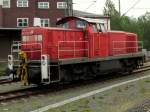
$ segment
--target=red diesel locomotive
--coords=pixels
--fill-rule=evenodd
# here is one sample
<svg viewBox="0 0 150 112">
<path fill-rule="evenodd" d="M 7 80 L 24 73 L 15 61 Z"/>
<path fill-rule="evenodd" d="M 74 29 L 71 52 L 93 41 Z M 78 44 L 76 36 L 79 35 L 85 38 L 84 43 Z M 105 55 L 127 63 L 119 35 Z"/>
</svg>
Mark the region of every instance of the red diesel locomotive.
<svg viewBox="0 0 150 112">
<path fill-rule="evenodd" d="M 104 23 L 100 22 L 95 19 L 76 17 L 65 17 L 57 22 L 58 28 L 34 27 L 29 27 L 22 30 L 22 42 L 15 42 L 12 46 L 11 55 L 8 56 L 8 67 L 11 75 L 15 78 L 21 79 L 25 83 L 44 84 L 48 84 L 56 82 L 65 81 L 69 81 L 81 79 L 85 79 L 91 77 L 95 77 L 96 75 L 100 75 L 105 73 L 118 72 L 131 72 L 138 67 L 143 65 L 144 54 L 140 51 L 143 47 L 138 45 L 142 44 L 137 41 L 137 35 L 133 33 L 126 32 L 120 31 L 106 31 Z M 18 59 L 15 58 L 18 57 Z"/>
</svg>

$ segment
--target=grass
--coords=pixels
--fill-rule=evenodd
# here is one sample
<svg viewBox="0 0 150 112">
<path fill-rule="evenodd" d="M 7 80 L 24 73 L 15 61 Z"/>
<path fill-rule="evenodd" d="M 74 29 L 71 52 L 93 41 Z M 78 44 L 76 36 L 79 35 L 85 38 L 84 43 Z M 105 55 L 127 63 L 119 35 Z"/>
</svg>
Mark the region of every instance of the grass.
<svg viewBox="0 0 150 112">
<path fill-rule="evenodd" d="M 78 101 L 73 102 L 57 108 L 55 109 L 50 110 L 47 112 L 127 112 L 127 110 L 139 104 L 139 102 L 142 102 L 147 99 L 150 99 L 150 85 L 148 84 L 146 84 L 150 82 L 150 79 L 147 79 L 133 83 L 129 83 L 131 84 L 124 85 L 120 87 L 113 88 L 112 90 L 105 91 L 104 93 L 97 95 L 92 96 L 84 99 L 82 99 Z"/>
</svg>

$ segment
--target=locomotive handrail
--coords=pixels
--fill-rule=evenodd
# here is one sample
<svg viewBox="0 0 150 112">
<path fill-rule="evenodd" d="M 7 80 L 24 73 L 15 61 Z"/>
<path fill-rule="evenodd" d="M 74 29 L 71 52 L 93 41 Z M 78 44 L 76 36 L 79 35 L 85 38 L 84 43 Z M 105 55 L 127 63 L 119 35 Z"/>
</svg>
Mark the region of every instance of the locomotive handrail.
<svg viewBox="0 0 150 112">
<path fill-rule="evenodd" d="M 28 50 L 30 51 L 26 50 L 24 51 L 29 52 L 33 52 L 40 51 L 42 53 L 42 44 L 40 43 L 30 43 L 22 44 L 24 43 L 20 43 L 18 44 L 13 44 L 12 47 L 14 47 L 14 45 L 18 46 L 22 47 L 20 46 L 26 45 L 24 46 L 36 45 L 40 45 L 40 48 L 41 50 L 33 50 L 35 51 Z M 19 48 L 18 51 L 20 50 Z M 12 51 L 13 51 L 13 50 L 12 49 Z"/>
<path fill-rule="evenodd" d="M 117 53 L 118 55 L 126 53 L 130 52 L 129 53 L 131 52 L 127 51 L 129 52 L 124 52 L 126 50 L 133 50 L 133 52 L 137 52 L 142 50 L 143 48 L 143 42 L 141 41 L 114 41 L 112 42 L 113 46 L 112 44 L 112 51 L 114 56 L 116 52 L 121 52 L 123 53 Z"/>
<path fill-rule="evenodd" d="M 20 51 L 21 47 L 26 46 L 39 45 L 39 48 L 37 49 L 33 49 L 31 46 L 31 49 L 26 49 L 22 51 L 25 51 L 27 53 L 40 52 L 41 55 L 42 53 L 42 43 L 33 42 L 31 43 L 22 43 L 19 41 L 13 41 L 13 43 L 11 47 L 11 55 L 14 55 L 12 54 L 17 53 L 17 57 L 16 58 L 18 59 L 14 59 L 15 62 L 19 61 L 19 57 L 18 52 Z M 14 48 L 15 47 L 17 48 Z M 31 60 L 30 59 L 30 61 L 31 61 Z"/>
<path fill-rule="evenodd" d="M 73 50 L 75 51 L 87 51 L 89 49 L 81 49 L 79 50 Z M 70 51 L 71 53 L 72 50 L 58 50 L 61 51 L 68 51 L 69 52 Z"/>
<path fill-rule="evenodd" d="M 60 57 L 60 52 L 73 52 L 73 56 L 75 57 L 76 56 L 76 52 L 81 51 L 87 51 L 88 56 L 89 54 L 89 48 L 88 41 L 59 41 L 58 44 L 58 60 Z M 72 45 L 73 49 L 68 50 L 66 49 L 64 50 L 63 48 L 62 50 L 60 44 L 63 43 L 73 43 L 73 47 Z M 76 49 L 76 44 L 79 43 L 87 43 L 87 49 Z M 65 47 L 67 47 L 66 45 Z M 64 47 L 64 46 L 63 45 L 63 47 Z"/>
</svg>

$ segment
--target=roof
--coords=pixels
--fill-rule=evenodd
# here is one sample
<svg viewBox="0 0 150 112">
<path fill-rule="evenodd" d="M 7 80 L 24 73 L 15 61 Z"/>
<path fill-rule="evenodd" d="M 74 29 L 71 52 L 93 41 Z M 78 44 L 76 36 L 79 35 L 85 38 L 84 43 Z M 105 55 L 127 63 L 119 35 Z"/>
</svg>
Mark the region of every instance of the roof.
<svg viewBox="0 0 150 112">
<path fill-rule="evenodd" d="M 103 15 L 97 14 L 86 12 L 81 11 L 77 10 L 73 10 L 73 15 L 79 17 L 93 18 L 111 18 L 109 16 L 105 16 Z"/>
<path fill-rule="evenodd" d="M 70 20 L 77 19 L 85 21 L 89 23 L 104 23 L 104 20 L 100 19 L 96 19 L 90 18 L 80 17 L 71 16 L 63 18 L 58 21 L 57 22 L 56 24 L 58 25 L 66 22 Z"/>
</svg>

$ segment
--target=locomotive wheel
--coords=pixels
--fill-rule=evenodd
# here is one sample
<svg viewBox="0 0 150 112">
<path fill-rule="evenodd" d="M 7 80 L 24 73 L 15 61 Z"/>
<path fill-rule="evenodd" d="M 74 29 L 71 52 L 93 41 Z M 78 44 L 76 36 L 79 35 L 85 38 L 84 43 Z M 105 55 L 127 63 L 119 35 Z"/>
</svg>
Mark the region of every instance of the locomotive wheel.
<svg viewBox="0 0 150 112">
<path fill-rule="evenodd" d="M 62 82 L 71 82 L 72 81 L 72 77 L 70 73 L 67 69 L 60 69 L 60 78 Z"/>
<path fill-rule="evenodd" d="M 90 67 L 88 68 L 91 68 L 91 71 L 94 76 L 95 76 L 100 73 L 100 69 L 99 71 L 100 65 L 98 64 L 94 64 Z"/>
<path fill-rule="evenodd" d="M 126 70 L 127 74 L 131 74 L 133 71 L 133 66 L 130 66 L 126 68 Z"/>
<path fill-rule="evenodd" d="M 73 80 L 77 80 L 81 79 L 82 76 L 84 72 L 84 65 L 79 65 L 81 64 L 77 65 L 73 65 L 72 68 L 72 74 L 71 72 Z"/>
<path fill-rule="evenodd" d="M 76 65 L 72 66 L 73 73 L 75 74 L 79 74 L 83 73 L 83 66 L 79 64 L 80 65 Z"/>
<path fill-rule="evenodd" d="M 92 79 L 94 75 L 93 74 L 90 66 L 85 66 L 83 76 L 85 80 L 87 80 Z"/>
</svg>

